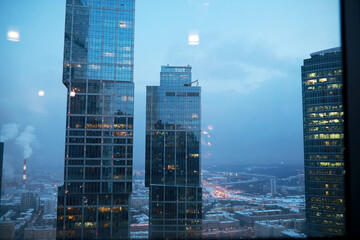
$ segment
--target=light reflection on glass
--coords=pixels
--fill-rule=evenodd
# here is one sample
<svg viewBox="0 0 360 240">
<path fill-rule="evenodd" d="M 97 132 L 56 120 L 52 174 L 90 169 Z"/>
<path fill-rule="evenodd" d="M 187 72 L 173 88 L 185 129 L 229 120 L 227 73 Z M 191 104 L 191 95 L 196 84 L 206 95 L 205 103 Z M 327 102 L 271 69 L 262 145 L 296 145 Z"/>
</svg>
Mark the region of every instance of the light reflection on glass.
<svg viewBox="0 0 360 240">
<path fill-rule="evenodd" d="M 46 93 L 42 90 L 41 89 L 38 93 L 38 96 L 44 96 L 45 94 Z"/>
<path fill-rule="evenodd" d="M 200 44 L 199 35 L 198 33 L 190 33 L 188 37 L 188 45 L 198 45 Z"/>
<path fill-rule="evenodd" d="M 9 31 L 7 34 L 7 40 L 17 42 L 21 41 L 20 40 L 20 35 L 18 31 Z"/>
</svg>

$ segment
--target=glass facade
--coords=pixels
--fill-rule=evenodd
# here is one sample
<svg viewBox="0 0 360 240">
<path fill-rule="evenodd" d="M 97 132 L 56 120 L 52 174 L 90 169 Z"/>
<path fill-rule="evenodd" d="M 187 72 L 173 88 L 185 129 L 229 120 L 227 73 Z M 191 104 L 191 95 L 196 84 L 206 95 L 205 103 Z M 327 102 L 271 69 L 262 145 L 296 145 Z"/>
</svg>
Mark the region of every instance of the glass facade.
<svg viewBox="0 0 360 240">
<path fill-rule="evenodd" d="M 334 48 L 318 52 L 312 53 L 310 59 L 305 59 L 302 68 L 303 118 L 305 174 L 306 208 L 306 220 L 307 234 L 310 237 L 321 236 L 337 236 L 345 234 L 345 223 L 344 184 L 344 121 L 343 117 L 344 113 L 342 91 L 343 86 L 342 75 L 341 52 L 341 48 Z"/>
<path fill-rule="evenodd" d="M 202 199 L 200 155 L 201 120 L 201 104 L 200 99 L 201 87 L 191 85 L 191 67 L 162 66 L 160 76 L 160 86 L 147 86 L 146 111 L 146 169 L 145 184 L 149 189 L 149 238 L 154 239 L 171 239 L 182 238 L 192 239 L 201 238 L 202 227 Z"/>
<path fill-rule="evenodd" d="M 134 33 L 134 0 L 66 0 L 66 7 L 63 72 L 63 82 L 67 89 L 68 105 L 67 103 L 64 185 L 58 189 L 57 228 L 57 239 L 73 238 L 84 239 L 114 239 L 129 238 L 129 205 L 132 187 L 133 143 L 134 88 L 133 79 Z"/>
</svg>

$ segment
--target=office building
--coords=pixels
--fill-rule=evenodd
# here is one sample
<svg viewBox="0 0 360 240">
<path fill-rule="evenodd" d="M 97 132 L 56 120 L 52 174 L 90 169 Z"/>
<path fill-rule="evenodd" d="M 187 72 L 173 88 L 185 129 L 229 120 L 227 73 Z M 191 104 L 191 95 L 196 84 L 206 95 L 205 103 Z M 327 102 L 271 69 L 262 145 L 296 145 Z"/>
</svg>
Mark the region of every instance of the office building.
<svg viewBox="0 0 360 240">
<path fill-rule="evenodd" d="M 25 192 L 27 193 L 22 193 L 21 197 L 20 206 L 20 211 L 22 212 L 26 212 L 27 210 L 32 209 L 36 212 L 38 212 L 40 209 L 40 197 L 38 193 L 30 192 Z"/>
<path fill-rule="evenodd" d="M 63 82 L 67 90 L 66 134 L 64 184 L 58 189 L 57 228 L 57 238 L 98 239 L 117 239 L 129 237 L 129 205 L 132 189 L 133 141 L 134 87 L 133 78 L 134 32 L 134 0 L 66 0 L 66 7 L 63 71 Z"/>
<path fill-rule="evenodd" d="M 149 235 L 150 239 L 192 238 L 200 238 L 202 229 L 202 193 L 200 169 L 201 107 L 200 103 L 201 89 L 196 81 L 192 83 L 190 66 L 168 66 L 161 66 L 160 81 L 160 86 L 147 86 L 146 113 L 146 167 L 145 186 L 149 188 Z"/>
<path fill-rule="evenodd" d="M 306 205 L 306 226 L 308 237 L 325 236 L 339 236 L 345 234 L 345 216 L 344 193 L 344 138 L 343 129 L 344 121 L 343 116 L 344 114 L 342 92 L 343 83 L 342 79 L 341 48 L 333 48 L 317 52 L 311 54 L 309 59 L 305 59 L 302 68 L 303 125 L 304 137 L 304 151 L 305 183 Z"/>
</svg>

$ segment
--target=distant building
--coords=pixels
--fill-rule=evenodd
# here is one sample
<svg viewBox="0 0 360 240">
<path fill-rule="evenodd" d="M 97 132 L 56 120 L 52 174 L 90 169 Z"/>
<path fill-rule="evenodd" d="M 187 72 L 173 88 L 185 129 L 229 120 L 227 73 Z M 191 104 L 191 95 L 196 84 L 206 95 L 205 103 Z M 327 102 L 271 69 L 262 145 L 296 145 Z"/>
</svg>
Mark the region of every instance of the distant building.
<svg viewBox="0 0 360 240">
<path fill-rule="evenodd" d="M 44 206 L 44 212 L 45 216 L 47 214 L 52 214 L 56 213 L 56 206 L 57 204 L 55 199 L 47 199 L 46 201 L 45 199 Z"/>
<path fill-rule="evenodd" d="M 289 229 L 282 231 L 282 238 L 296 238 L 303 239 L 308 237 L 302 232 L 298 230 L 294 229 Z"/>
<path fill-rule="evenodd" d="M 143 196 L 145 197 L 132 197 L 131 202 L 132 200 L 132 207 L 135 208 L 141 209 L 143 206 L 147 206 L 149 203 L 149 197 L 147 196 Z"/>
<path fill-rule="evenodd" d="M 12 221 L 6 221 L 4 222 L 0 222 L 0 239 L 3 240 L 11 240 L 15 239 L 15 230 L 16 222 Z"/>
<path fill-rule="evenodd" d="M 276 205 L 266 205 L 266 207 L 262 209 L 245 209 L 241 211 L 235 211 L 234 214 L 234 218 L 238 219 L 239 220 L 241 225 L 243 226 L 254 227 L 256 221 L 269 220 L 294 219 L 292 218 L 297 219 L 304 218 L 304 213 L 296 209 L 288 208 L 284 206 Z"/>
<path fill-rule="evenodd" d="M 284 235 L 283 231 L 291 229 L 294 230 L 294 229 L 298 231 L 298 233 L 303 234 L 300 236 L 306 236 L 301 232 L 304 232 L 305 228 L 305 219 L 301 218 L 303 219 L 288 219 L 272 220 L 268 220 L 256 221 L 255 224 L 255 238 L 280 238 L 284 237 Z"/>
<path fill-rule="evenodd" d="M 317 52 L 310 54 L 311 58 L 304 60 L 304 64 L 301 69 L 302 75 L 303 124 L 304 138 L 304 157 L 305 179 L 306 211 L 306 216 L 307 236 L 311 237 L 326 236 L 340 236 L 345 234 L 345 214 L 344 191 L 344 114 L 342 90 L 343 86 L 342 67 L 342 59 L 341 48 L 333 48 Z"/>
<path fill-rule="evenodd" d="M 276 178 L 271 178 L 270 181 L 270 193 L 271 195 L 275 195 L 277 193 L 276 188 Z"/>
<path fill-rule="evenodd" d="M 42 219 L 43 225 L 56 226 L 56 218 L 57 218 L 56 214 L 44 214 L 43 216 L 42 214 Z"/>
<path fill-rule="evenodd" d="M 28 193 L 22 193 L 20 205 L 20 211 L 23 212 L 28 210 L 29 209 L 34 209 L 36 212 L 39 211 L 40 207 L 40 199 L 39 194 L 31 192 L 26 192 Z"/>
<path fill-rule="evenodd" d="M 202 194 L 200 169 L 200 140 L 201 132 L 200 87 L 192 84 L 190 66 L 168 66 L 161 66 L 160 81 L 160 86 L 147 86 L 146 117 L 146 171 L 145 184 L 149 189 L 149 237 L 153 239 L 192 238 L 201 238 L 202 226 Z"/>
<path fill-rule="evenodd" d="M 203 240 L 208 238 L 213 239 L 215 238 L 220 239 L 239 239 L 243 234 L 243 230 L 240 226 L 239 220 L 233 218 L 227 215 L 223 214 L 210 214 L 206 216 L 206 219 L 203 219 L 202 224 L 203 231 L 202 236 Z"/>
<path fill-rule="evenodd" d="M 56 237 L 56 228 L 52 226 L 38 226 L 34 227 L 29 227 L 25 228 L 24 233 L 24 238 L 25 240 L 38 239 L 42 239 L 46 240 L 51 239 L 55 239 Z"/>
</svg>

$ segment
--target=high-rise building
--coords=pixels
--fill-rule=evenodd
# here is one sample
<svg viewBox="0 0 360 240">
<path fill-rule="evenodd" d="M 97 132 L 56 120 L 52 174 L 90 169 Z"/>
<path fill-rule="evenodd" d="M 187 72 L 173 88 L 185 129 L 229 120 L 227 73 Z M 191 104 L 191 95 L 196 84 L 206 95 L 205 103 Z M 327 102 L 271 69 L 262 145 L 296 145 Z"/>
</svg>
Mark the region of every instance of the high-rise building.
<svg viewBox="0 0 360 240">
<path fill-rule="evenodd" d="M 344 176 L 344 136 L 343 129 L 344 123 L 343 114 L 344 116 L 342 91 L 343 83 L 342 77 L 341 48 L 333 48 L 317 52 L 311 54 L 309 59 L 305 59 L 302 68 L 303 127 L 304 135 L 304 151 L 305 183 L 306 205 L 306 222 L 307 234 L 310 237 L 321 236 L 337 236 L 345 234 Z"/>
<path fill-rule="evenodd" d="M 202 199 L 200 155 L 201 120 L 201 104 L 200 99 L 201 88 L 192 83 L 190 66 L 168 66 L 161 66 L 160 81 L 160 86 L 147 86 L 146 113 L 146 169 L 145 184 L 149 189 L 149 235 L 150 239 L 192 238 L 200 238 L 202 229 Z"/>
<path fill-rule="evenodd" d="M 134 14 L 135 0 L 66 0 L 66 7 L 63 71 L 63 82 L 67 89 L 67 104 L 64 185 L 60 187 L 58 192 L 57 225 L 57 238 L 100 239 L 129 238 L 129 205 L 132 189 L 133 141 L 134 87 L 133 78 L 134 32 Z"/>
<path fill-rule="evenodd" d="M 27 211 L 29 209 L 34 209 L 35 212 L 38 212 L 40 209 L 40 197 L 38 193 L 30 192 L 24 192 L 26 193 L 22 193 L 20 204 L 20 211 L 23 212 Z"/>
</svg>

